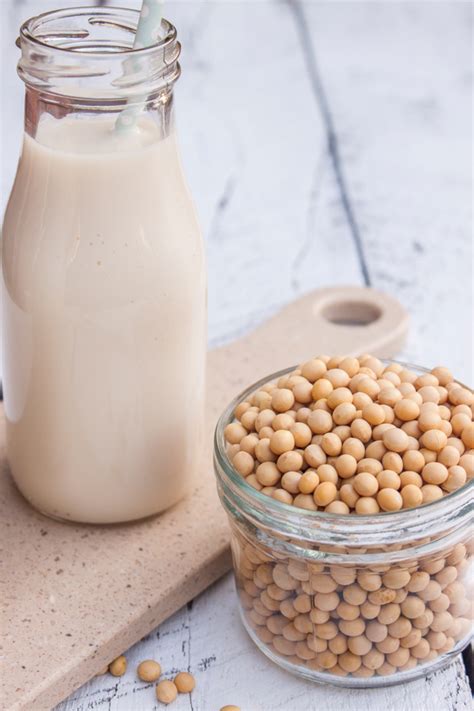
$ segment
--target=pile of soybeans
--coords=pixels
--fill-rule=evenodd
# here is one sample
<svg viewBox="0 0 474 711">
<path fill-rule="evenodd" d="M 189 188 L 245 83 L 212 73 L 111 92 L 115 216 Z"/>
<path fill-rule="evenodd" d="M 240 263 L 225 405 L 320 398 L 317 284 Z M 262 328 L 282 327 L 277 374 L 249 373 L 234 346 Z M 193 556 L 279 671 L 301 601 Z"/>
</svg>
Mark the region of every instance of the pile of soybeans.
<svg viewBox="0 0 474 711">
<path fill-rule="evenodd" d="M 281 502 L 306 509 L 338 514 L 371 514 L 414 507 L 434 501 L 458 489 L 474 476 L 474 451 L 473 392 L 457 383 L 448 368 L 438 367 L 421 375 L 398 363 L 385 364 L 373 356 L 366 355 L 359 358 L 320 356 L 304 363 L 291 373 L 264 385 L 235 409 L 235 421 L 227 426 L 224 433 L 228 446 L 228 456 L 234 467 L 252 487 Z"/>
</svg>

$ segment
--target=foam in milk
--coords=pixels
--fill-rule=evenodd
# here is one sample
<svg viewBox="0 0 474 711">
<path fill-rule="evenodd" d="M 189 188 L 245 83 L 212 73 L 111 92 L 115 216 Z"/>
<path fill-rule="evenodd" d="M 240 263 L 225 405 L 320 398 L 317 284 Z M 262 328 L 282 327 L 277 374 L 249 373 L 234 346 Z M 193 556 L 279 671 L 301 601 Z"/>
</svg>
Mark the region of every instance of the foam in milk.
<svg viewBox="0 0 474 711">
<path fill-rule="evenodd" d="M 161 511 L 178 501 L 191 485 L 201 451 L 205 348 L 205 273 L 202 243 L 193 207 L 182 176 L 174 134 L 162 139 L 156 124 L 145 118 L 131 131 L 120 134 L 113 132 L 113 119 L 97 118 L 86 120 L 66 118 L 41 121 L 36 138 L 26 137 L 15 183 L 6 213 L 3 235 L 4 388 L 9 463 L 15 480 L 22 493 L 41 511 L 65 519 L 104 523 L 136 519 Z"/>
</svg>

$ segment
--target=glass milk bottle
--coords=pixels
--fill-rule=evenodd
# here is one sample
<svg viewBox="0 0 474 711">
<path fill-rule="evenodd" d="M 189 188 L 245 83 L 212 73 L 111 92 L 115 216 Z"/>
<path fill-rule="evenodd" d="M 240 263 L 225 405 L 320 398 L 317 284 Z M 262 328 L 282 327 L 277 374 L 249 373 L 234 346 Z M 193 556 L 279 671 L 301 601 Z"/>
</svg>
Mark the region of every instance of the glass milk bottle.
<svg viewBox="0 0 474 711">
<path fill-rule="evenodd" d="M 40 511 L 52 517 L 81 522 L 110 523 L 140 519 L 167 509 L 192 489 L 201 448 L 206 340 L 206 285 L 203 246 L 192 203 L 180 168 L 173 118 L 173 86 L 180 73 L 178 61 L 180 48 L 173 25 L 163 19 L 155 46 L 131 51 L 139 13 L 115 8 L 76 8 L 44 14 L 25 23 L 21 29 L 19 73 L 26 86 L 26 114 L 24 144 L 3 227 L 3 327 L 4 383 L 8 457 L 12 476 L 23 495 Z M 115 121 L 125 107 L 129 125 L 118 128 Z"/>
</svg>

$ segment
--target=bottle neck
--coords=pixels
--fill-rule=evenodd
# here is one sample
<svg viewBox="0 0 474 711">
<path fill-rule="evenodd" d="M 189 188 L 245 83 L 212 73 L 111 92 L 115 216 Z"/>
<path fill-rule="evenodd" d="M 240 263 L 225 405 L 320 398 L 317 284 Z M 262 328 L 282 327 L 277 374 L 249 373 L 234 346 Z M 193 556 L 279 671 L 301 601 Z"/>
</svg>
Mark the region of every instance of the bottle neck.
<svg viewBox="0 0 474 711">
<path fill-rule="evenodd" d="M 173 86 L 180 74 L 179 58 L 180 48 L 175 28 L 166 20 L 162 20 L 156 44 L 140 49 L 132 49 L 139 15 L 138 11 L 99 7 L 85 7 L 51 12 L 28 20 L 21 28 L 18 43 L 21 49 L 18 71 L 26 86 L 25 129 L 30 136 L 37 137 L 39 123 L 46 118 L 107 118 L 128 125 L 145 116 L 159 126 L 161 135 L 166 136 L 172 128 Z"/>
</svg>

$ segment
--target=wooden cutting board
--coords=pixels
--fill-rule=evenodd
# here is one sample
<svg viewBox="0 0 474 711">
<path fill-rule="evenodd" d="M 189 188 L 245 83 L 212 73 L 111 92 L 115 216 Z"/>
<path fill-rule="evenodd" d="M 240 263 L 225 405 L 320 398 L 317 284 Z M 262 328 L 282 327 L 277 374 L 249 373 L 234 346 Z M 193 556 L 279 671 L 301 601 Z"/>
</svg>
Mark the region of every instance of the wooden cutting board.
<svg viewBox="0 0 474 711">
<path fill-rule="evenodd" d="M 3 410 L 0 425 L 0 494 L 2 526 L 2 662 L 1 681 L 3 689 L 2 708 L 10 711 L 50 709 L 227 571 L 231 566 L 226 518 L 218 501 L 212 468 L 212 433 L 221 410 L 241 389 L 271 372 L 300 362 L 319 353 L 358 354 L 369 351 L 380 356 L 394 356 L 402 346 L 408 327 L 407 314 L 393 298 L 367 288 L 349 287 L 315 291 L 294 302 L 246 337 L 208 353 L 206 436 L 207 445 L 196 488 L 184 501 L 158 517 L 135 524 L 104 526 L 74 525 L 53 521 L 32 510 L 14 487 L 6 464 Z"/>
</svg>

